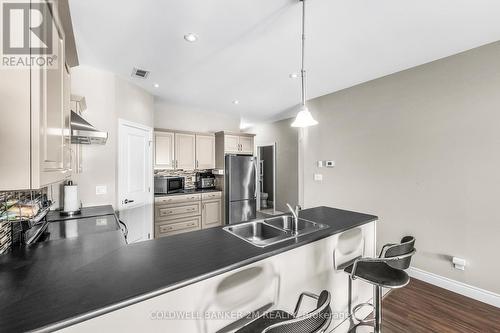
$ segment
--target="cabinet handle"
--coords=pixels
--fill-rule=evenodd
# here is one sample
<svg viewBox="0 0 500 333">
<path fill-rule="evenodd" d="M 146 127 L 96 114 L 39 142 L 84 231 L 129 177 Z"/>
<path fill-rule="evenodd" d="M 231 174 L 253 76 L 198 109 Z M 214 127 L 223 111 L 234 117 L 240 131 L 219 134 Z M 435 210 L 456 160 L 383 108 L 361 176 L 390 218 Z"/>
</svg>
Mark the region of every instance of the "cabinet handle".
<svg viewBox="0 0 500 333">
<path fill-rule="evenodd" d="M 197 170 L 199 166 L 199 162 L 197 159 L 196 161 L 196 168 Z"/>
</svg>

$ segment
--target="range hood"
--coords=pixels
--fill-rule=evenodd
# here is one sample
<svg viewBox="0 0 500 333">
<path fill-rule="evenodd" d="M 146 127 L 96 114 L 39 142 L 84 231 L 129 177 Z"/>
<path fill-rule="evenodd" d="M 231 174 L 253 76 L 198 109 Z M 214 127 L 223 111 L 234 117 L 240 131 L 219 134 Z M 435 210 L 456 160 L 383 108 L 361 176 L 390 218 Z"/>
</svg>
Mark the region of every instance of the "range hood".
<svg viewBox="0 0 500 333">
<path fill-rule="evenodd" d="M 99 131 L 96 129 L 79 115 L 75 112 L 71 110 L 71 143 L 76 144 L 105 144 L 108 138 L 108 133 L 106 132 Z"/>
</svg>

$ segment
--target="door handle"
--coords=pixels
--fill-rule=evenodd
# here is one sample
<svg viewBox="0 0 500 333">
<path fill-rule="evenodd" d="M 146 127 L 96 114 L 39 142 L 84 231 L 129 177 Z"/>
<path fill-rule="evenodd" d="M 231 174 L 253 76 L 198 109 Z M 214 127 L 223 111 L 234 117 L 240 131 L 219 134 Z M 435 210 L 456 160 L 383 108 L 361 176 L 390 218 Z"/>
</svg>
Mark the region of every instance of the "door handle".
<svg viewBox="0 0 500 333">
<path fill-rule="evenodd" d="M 124 204 L 133 203 L 134 201 L 135 200 L 131 200 L 125 199 L 124 202 Z"/>
</svg>

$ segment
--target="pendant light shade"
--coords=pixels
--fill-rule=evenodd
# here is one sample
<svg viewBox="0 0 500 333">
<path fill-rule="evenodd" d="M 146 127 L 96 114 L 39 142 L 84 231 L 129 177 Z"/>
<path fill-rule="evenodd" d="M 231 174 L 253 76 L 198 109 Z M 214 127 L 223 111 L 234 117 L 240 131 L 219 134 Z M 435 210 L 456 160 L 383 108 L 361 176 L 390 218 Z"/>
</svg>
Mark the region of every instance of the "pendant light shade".
<svg viewBox="0 0 500 333">
<path fill-rule="evenodd" d="M 306 0 L 301 0 L 303 8 L 302 9 L 302 54 L 301 52 L 302 60 L 301 76 L 302 94 L 302 101 L 301 106 L 295 120 L 291 125 L 293 127 L 307 127 L 319 124 L 312 116 L 308 109 L 306 105 L 306 90 L 305 65 L 305 4 Z"/>
<path fill-rule="evenodd" d="M 290 125 L 293 127 L 307 127 L 317 125 L 318 123 L 312 116 L 310 112 L 307 107 L 308 106 L 302 105 L 296 117 L 294 122 Z"/>
</svg>

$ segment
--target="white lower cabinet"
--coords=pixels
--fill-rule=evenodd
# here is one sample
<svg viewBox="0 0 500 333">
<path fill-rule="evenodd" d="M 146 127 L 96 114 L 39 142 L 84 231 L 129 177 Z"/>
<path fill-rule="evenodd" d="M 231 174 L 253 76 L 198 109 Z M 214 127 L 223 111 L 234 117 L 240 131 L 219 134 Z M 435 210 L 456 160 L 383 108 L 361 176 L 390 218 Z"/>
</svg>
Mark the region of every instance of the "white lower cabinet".
<svg viewBox="0 0 500 333">
<path fill-rule="evenodd" d="M 326 289 L 331 293 L 332 322 L 327 332 L 348 333 L 350 321 L 348 317 L 349 281 L 348 275 L 341 269 L 337 269 L 333 259 L 337 251 L 348 253 L 353 240 L 360 233 L 349 233 L 344 238 L 344 233 L 339 233 L 306 245 L 281 253 L 242 267 L 223 273 L 109 313 L 85 321 L 66 328 L 61 331 L 74 333 L 110 331 L 129 332 L 171 332 L 212 333 L 223 329 L 243 315 L 254 311 L 268 304 L 272 304 L 272 309 L 279 309 L 292 313 L 301 292 L 308 291 L 317 294 Z M 360 227 L 363 256 L 371 257 L 375 256 L 375 221 Z M 372 286 L 358 279 L 352 282 L 352 306 L 370 301 L 373 296 Z M 224 255 L 224 249 L 217 249 L 217 244 L 207 245 L 214 254 Z M 361 308 L 359 316 L 368 315 L 370 310 L 366 307 L 366 311 Z M 306 302 L 302 305 L 309 310 L 314 304 Z"/>
<path fill-rule="evenodd" d="M 156 238 L 218 226 L 222 224 L 222 209 L 221 192 L 210 192 L 202 194 L 198 193 L 182 195 L 174 195 L 155 198 L 155 236 Z"/>
<path fill-rule="evenodd" d="M 213 200 L 203 201 L 202 206 L 202 227 L 205 228 L 220 226 L 222 221 L 221 213 L 222 211 L 222 203 L 220 199 L 216 199 L 218 200 Z"/>
</svg>

